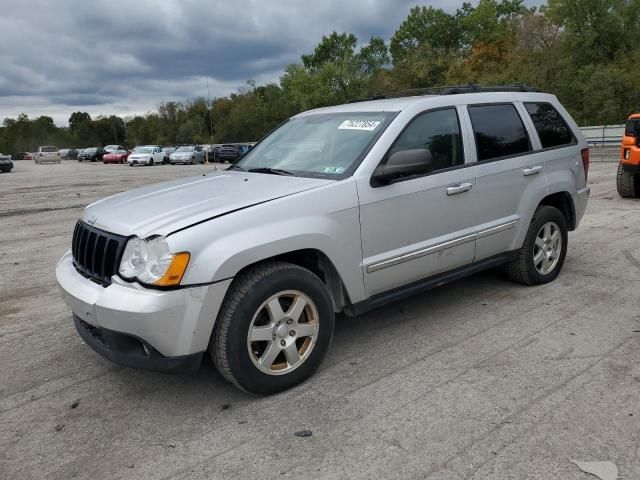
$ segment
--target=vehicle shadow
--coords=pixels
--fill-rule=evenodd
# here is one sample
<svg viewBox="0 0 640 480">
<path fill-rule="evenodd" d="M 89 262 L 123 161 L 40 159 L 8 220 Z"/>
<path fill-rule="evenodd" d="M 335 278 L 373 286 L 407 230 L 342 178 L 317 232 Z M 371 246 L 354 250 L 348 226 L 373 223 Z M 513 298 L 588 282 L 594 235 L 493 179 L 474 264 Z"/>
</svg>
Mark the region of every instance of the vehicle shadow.
<svg viewBox="0 0 640 480">
<path fill-rule="evenodd" d="M 345 362 L 352 361 L 356 363 L 383 342 L 389 339 L 390 332 L 408 333 L 422 322 L 439 322 L 445 328 L 448 321 L 452 326 L 459 322 L 456 312 L 461 302 L 460 292 L 465 292 L 464 298 L 468 301 L 475 301 L 501 289 L 501 283 L 513 286 L 499 269 L 492 269 L 450 283 L 384 306 L 355 317 L 349 317 L 341 314 L 337 315 L 333 343 L 319 372 Z M 135 383 L 135 388 L 171 396 L 176 402 L 201 400 L 206 406 L 219 401 L 221 410 L 227 405 L 251 402 L 264 398 L 242 392 L 229 383 L 217 372 L 209 355 L 205 355 L 202 366 L 197 372 L 189 374 L 172 374 L 124 369 Z M 293 389 L 312 388 L 315 380 L 313 376 L 307 382 Z"/>
</svg>

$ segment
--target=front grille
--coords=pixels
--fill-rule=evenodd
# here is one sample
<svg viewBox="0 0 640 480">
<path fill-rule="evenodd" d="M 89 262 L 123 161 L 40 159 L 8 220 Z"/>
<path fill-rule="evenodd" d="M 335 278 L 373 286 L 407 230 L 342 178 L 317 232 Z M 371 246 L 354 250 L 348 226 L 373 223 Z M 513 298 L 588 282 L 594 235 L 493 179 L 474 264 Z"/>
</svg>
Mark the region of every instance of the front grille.
<svg viewBox="0 0 640 480">
<path fill-rule="evenodd" d="M 72 253 L 75 267 L 80 274 L 104 286 L 110 285 L 112 277 L 118 270 L 123 251 L 128 237 L 114 234 L 92 227 L 81 221 L 78 221 L 74 231 L 72 243 Z"/>
</svg>

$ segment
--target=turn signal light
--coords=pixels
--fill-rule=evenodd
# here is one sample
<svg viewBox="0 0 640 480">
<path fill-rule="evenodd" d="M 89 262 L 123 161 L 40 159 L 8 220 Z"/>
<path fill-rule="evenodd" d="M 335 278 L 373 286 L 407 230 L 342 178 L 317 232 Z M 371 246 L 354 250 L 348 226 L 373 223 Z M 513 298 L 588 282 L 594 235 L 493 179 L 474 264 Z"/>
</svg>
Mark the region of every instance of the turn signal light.
<svg viewBox="0 0 640 480">
<path fill-rule="evenodd" d="M 190 254 L 186 252 L 182 252 L 174 255 L 170 265 L 162 278 L 153 284 L 157 286 L 174 286 L 179 285 L 186 271 L 190 258 Z"/>
</svg>

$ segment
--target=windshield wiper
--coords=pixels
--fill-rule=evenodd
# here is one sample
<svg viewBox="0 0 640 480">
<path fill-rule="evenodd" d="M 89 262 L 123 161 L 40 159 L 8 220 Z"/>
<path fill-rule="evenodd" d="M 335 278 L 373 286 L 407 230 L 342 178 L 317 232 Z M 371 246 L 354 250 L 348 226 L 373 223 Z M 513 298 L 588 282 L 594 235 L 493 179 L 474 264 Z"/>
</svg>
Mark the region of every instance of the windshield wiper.
<svg viewBox="0 0 640 480">
<path fill-rule="evenodd" d="M 227 169 L 227 170 L 231 170 L 246 171 L 245 169 L 238 165 L 234 164 L 231 164 Z"/>
<path fill-rule="evenodd" d="M 273 168 L 262 167 L 260 168 L 252 168 L 248 170 L 248 172 L 257 173 L 262 173 L 279 175 L 294 176 L 294 173 L 291 172 L 283 169 Z"/>
</svg>

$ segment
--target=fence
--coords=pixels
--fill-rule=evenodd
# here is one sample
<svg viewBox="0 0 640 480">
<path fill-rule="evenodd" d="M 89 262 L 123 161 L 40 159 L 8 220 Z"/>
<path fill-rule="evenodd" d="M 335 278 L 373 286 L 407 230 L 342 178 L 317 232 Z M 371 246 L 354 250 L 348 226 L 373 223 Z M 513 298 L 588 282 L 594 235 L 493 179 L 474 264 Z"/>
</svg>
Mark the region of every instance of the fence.
<svg viewBox="0 0 640 480">
<path fill-rule="evenodd" d="M 604 126 L 594 126 L 580 127 L 583 134 L 590 145 L 595 146 L 616 146 L 620 144 L 623 134 L 625 126 L 623 125 L 606 125 Z"/>
</svg>

